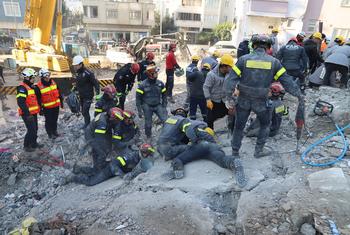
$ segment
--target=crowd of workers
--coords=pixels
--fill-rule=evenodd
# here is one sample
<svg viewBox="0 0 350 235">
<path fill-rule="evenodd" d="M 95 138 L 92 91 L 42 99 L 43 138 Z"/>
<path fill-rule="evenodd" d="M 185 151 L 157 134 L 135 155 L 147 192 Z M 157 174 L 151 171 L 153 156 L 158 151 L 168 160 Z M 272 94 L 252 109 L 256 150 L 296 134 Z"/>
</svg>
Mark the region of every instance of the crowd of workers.
<svg viewBox="0 0 350 235">
<path fill-rule="evenodd" d="M 171 44 L 166 59 L 166 84 L 157 79 L 159 70 L 154 61 L 154 53 L 148 52 L 144 61 L 126 64 L 115 74 L 112 85 L 105 86 L 101 96 L 99 84 L 92 72 L 85 68 L 82 56 L 73 57 L 73 65 L 76 72 L 74 91 L 78 94 L 83 118 L 86 143 L 92 148 L 93 167 L 74 166 L 71 181 L 88 185 L 94 185 L 114 176 L 120 176 L 129 180 L 152 167 L 155 149 L 150 143 L 156 138 L 152 134 L 153 114 L 157 115 L 162 128 L 156 142 L 159 154 L 166 160 L 171 160 L 171 170 L 168 175 L 169 179 L 184 177 L 184 164 L 199 159 L 207 159 L 213 161 L 223 168 L 231 169 L 234 173 L 238 184 L 244 188 L 247 182 L 239 154 L 246 125 L 252 111 L 256 116 L 247 129 L 246 136 L 257 136 L 254 157 L 260 158 L 271 154 L 271 150 L 265 147 L 268 136 L 276 136 L 280 127 L 283 115 L 288 114 L 288 110 L 283 103 L 283 96 L 286 91 L 297 98 L 302 105 L 306 84 L 305 77 L 308 72 L 314 72 L 324 61 L 325 71 L 323 78 L 325 85 L 329 85 L 332 72 L 339 71 L 342 75 L 341 84 L 346 87 L 350 53 L 350 42 L 345 42 L 343 37 L 337 36 L 332 44 L 321 47 L 324 37 L 318 31 L 305 41 L 305 33 L 300 33 L 285 45 L 278 49 L 277 30 L 273 30 L 272 36 L 254 34 L 250 40 L 244 40 L 240 44 L 236 63 L 230 54 L 221 55 L 216 51 L 211 55 L 201 60 L 200 56 L 194 55 L 186 69 L 186 82 L 187 94 L 183 106 L 172 111 L 170 116 L 167 111 L 168 102 L 174 103 L 173 95 L 174 79 L 176 74 L 181 75 L 182 68 L 178 64 L 175 56 L 176 44 Z M 37 141 L 37 114 L 45 116 L 45 129 L 50 139 L 58 138 L 57 125 L 59 108 L 63 106 L 63 100 L 57 85 L 50 77 L 50 72 L 43 68 L 39 72 L 40 81 L 34 85 L 34 79 L 38 76 L 33 69 L 27 68 L 22 72 L 23 82 L 17 87 L 17 98 L 20 114 L 27 128 L 27 133 L 24 140 L 24 150 L 30 152 L 42 147 Z M 226 155 L 217 141 L 214 131 L 214 124 L 216 120 L 225 116 L 229 119 L 228 128 L 232 136 L 232 155 Z M 125 109 L 126 98 L 132 90 L 137 77 L 136 100 L 136 111 L 140 119 L 144 119 L 144 131 L 147 143 L 140 144 L 138 138 L 140 130 L 135 123 L 136 113 Z M 95 95 L 95 117 L 91 120 L 89 111 Z M 303 125 L 303 114 L 296 120 L 298 125 Z M 200 110 L 202 120 L 198 120 L 197 115 L 198 106 Z M 131 147 L 136 145 L 140 146 L 138 151 Z M 317 85 L 311 81 L 310 85 Z"/>
</svg>

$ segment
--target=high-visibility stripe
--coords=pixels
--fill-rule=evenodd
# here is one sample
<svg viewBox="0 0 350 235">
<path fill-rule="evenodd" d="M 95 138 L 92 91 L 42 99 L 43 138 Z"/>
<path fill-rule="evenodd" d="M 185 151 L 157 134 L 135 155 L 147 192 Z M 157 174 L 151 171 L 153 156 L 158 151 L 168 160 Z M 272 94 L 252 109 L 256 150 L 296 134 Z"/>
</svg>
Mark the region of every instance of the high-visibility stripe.
<svg viewBox="0 0 350 235">
<path fill-rule="evenodd" d="M 29 96 L 30 95 L 34 95 L 35 93 L 35 92 L 32 88 L 31 90 L 27 90 Z"/>
<path fill-rule="evenodd" d="M 283 105 L 280 106 L 275 108 L 275 112 L 277 113 L 281 113 L 285 111 L 285 106 Z"/>
<path fill-rule="evenodd" d="M 247 68 L 262 69 L 268 70 L 272 68 L 272 64 L 271 62 L 263 61 L 251 60 L 247 60 L 246 65 Z"/>
<path fill-rule="evenodd" d="M 118 155 L 117 160 L 119 160 L 119 161 L 123 167 L 124 165 L 125 167 L 126 163 L 125 160 L 121 157 L 119 156 Z"/>
<path fill-rule="evenodd" d="M 136 93 L 137 92 L 141 94 L 144 94 L 144 91 L 140 89 L 136 89 Z"/>
<path fill-rule="evenodd" d="M 166 88 L 164 88 L 160 91 L 163 93 L 166 92 Z"/>
<path fill-rule="evenodd" d="M 18 93 L 16 96 L 16 98 L 21 97 L 22 97 L 26 98 L 27 96 L 27 95 L 22 93 Z"/>
<path fill-rule="evenodd" d="M 115 116 L 121 120 L 125 120 L 124 119 L 122 116 L 117 113 L 115 113 Z"/>
<path fill-rule="evenodd" d="M 149 147 L 148 150 L 154 153 L 155 151 L 155 149 L 151 147 Z"/>
<path fill-rule="evenodd" d="M 241 71 L 235 64 L 232 68 L 237 75 L 240 76 L 241 76 Z"/>
<path fill-rule="evenodd" d="M 274 80 L 278 80 L 280 76 L 282 76 L 286 71 L 286 70 L 283 66 L 276 74 L 274 77 Z"/>
<path fill-rule="evenodd" d="M 41 89 L 40 88 L 40 92 L 43 94 L 44 93 L 51 92 L 49 91 L 53 90 L 57 89 L 57 85 L 51 85 L 51 86 Z"/>
<path fill-rule="evenodd" d="M 99 112 L 99 113 L 103 112 L 103 110 L 98 108 L 95 108 L 95 112 Z"/>
<path fill-rule="evenodd" d="M 165 122 L 169 124 L 175 125 L 177 123 L 177 119 L 168 118 Z"/>
<path fill-rule="evenodd" d="M 106 130 L 100 129 L 95 129 L 95 133 L 104 134 L 106 133 Z"/>
<path fill-rule="evenodd" d="M 60 103 L 60 99 L 58 99 L 55 101 L 47 103 L 43 103 L 44 108 L 45 107 L 53 105 L 57 103 Z"/>
<path fill-rule="evenodd" d="M 113 135 L 112 138 L 114 139 L 121 140 L 123 138 L 121 136 L 117 135 Z"/>
<path fill-rule="evenodd" d="M 27 108 L 30 110 L 28 111 L 31 111 L 39 109 L 39 107 L 38 106 L 35 106 Z"/>
<path fill-rule="evenodd" d="M 186 129 L 186 128 L 191 125 L 191 123 L 187 123 L 183 125 L 182 130 L 184 133 Z"/>
</svg>

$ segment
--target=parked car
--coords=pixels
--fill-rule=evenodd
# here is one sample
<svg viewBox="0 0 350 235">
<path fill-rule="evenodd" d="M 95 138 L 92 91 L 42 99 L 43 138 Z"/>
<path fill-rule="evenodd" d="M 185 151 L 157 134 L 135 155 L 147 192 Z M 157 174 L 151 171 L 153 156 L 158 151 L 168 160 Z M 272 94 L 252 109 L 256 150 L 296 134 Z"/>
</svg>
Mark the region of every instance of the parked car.
<svg viewBox="0 0 350 235">
<path fill-rule="evenodd" d="M 230 54 L 234 57 L 238 56 L 237 55 L 237 48 L 234 46 L 232 41 L 219 41 L 214 44 L 214 45 L 210 47 L 208 51 L 211 53 L 213 53 L 216 49 L 221 55 L 226 54 Z"/>
<path fill-rule="evenodd" d="M 117 43 L 115 41 L 109 40 L 99 40 L 97 43 L 97 47 L 102 50 L 106 50 L 111 48 L 115 46 Z"/>
</svg>

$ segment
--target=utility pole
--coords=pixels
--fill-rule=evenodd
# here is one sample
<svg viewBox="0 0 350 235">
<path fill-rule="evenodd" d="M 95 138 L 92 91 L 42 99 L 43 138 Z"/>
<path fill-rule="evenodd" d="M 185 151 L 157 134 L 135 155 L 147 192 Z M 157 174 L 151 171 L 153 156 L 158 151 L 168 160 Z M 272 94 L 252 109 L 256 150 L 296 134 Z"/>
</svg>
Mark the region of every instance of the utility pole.
<svg viewBox="0 0 350 235">
<path fill-rule="evenodd" d="M 162 29 L 163 15 L 163 0 L 160 0 L 160 34 L 162 34 Z"/>
</svg>

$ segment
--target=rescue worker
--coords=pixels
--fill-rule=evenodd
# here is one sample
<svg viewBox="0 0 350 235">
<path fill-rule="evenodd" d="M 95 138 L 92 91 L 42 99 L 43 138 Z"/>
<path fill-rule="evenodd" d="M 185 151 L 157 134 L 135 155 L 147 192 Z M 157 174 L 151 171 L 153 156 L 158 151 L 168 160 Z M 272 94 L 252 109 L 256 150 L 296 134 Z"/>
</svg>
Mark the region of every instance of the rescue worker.
<svg viewBox="0 0 350 235">
<path fill-rule="evenodd" d="M 303 32 L 299 32 L 301 33 L 298 33 L 296 37 L 297 39 L 297 43 L 298 45 L 303 47 L 304 44 L 303 43 L 306 36 L 307 35 Z"/>
<path fill-rule="evenodd" d="M 94 115 L 95 117 L 99 114 L 104 112 L 108 112 L 109 110 L 110 109 L 117 106 L 118 102 L 116 95 L 117 92 L 116 89 L 113 84 L 110 84 L 102 88 L 103 94 L 97 101 L 95 105 L 95 111 Z"/>
<path fill-rule="evenodd" d="M 154 60 L 155 56 L 153 52 L 147 52 L 146 54 L 146 58 L 142 61 L 139 63 L 140 69 L 140 70 L 137 77 L 138 82 L 140 82 L 146 79 L 147 77 L 145 73 L 147 66 L 151 64 L 154 65 L 156 65 L 155 64 Z"/>
<path fill-rule="evenodd" d="M 37 115 L 40 111 L 40 108 L 37 96 L 39 95 L 35 93 L 34 86 L 34 80 L 37 75 L 33 69 L 29 68 L 25 68 L 21 74 L 23 77 L 23 82 L 21 82 L 17 88 L 17 93 L 16 97 L 18 106 L 18 113 L 22 118 L 24 122 L 27 129 L 26 134 L 24 138 L 24 150 L 27 152 L 33 152 L 37 148 L 43 147 L 43 145 L 37 143 L 37 132 L 38 128 Z"/>
<path fill-rule="evenodd" d="M 242 56 L 250 53 L 249 44 L 249 38 L 245 37 L 241 43 L 240 41 L 240 43 L 237 50 L 237 58 L 240 58 Z"/>
<path fill-rule="evenodd" d="M 193 55 L 191 58 L 191 64 L 188 65 L 186 69 L 186 88 L 187 94 L 184 106 L 184 109 L 189 109 L 190 97 L 191 83 L 189 79 L 190 76 L 195 73 L 199 71 L 198 69 L 198 65 L 200 58 L 198 55 Z"/>
<path fill-rule="evenodd" d="M 307 68 L 308 58 L 306 54 L 305 49 L 297 44 L 297 39 L 295 38 L 291 38 L 286 45 L 281 48 L 278 52 L 276 56 L 276 58 L 280 60 L 282 65 L 286 70 L 289 75 L 296 79 L 298 79 L 298 84 L 299 84 L 302 91 L 306 90 L 305 89 L 305 75 Z"/>
<path fill-rule="evenodd" d="M 152 158 L 156 150 L 149 144 L 146 143 L 141 145 L 138 151 L 129 150 L 129 151 L 123 154 L 118 154 L 112 158 L 110 162 L 103 168 L 91 175 L 86 174 L 74 175 L 72 177 L 69 181 L 70 181 L 88 186 L 92 186 L 98 184 L 111 178 L 117 176 L 121 177 L 125 180 L 131 180 L 136 177 L 140 174 L 145 172 L 153 166 L 153 160 Z"/>
<path fill-rule="evenodd" d="M 309 69 L 311 74 L 315 71 L 318 65 L 318 63 L 323 63 L 324 61 L 321 56 L 320 53 L 320 47 L 322 39 L 322 35 L 320 32 L 316 32 L 310 37 L 311 38 L 304 41 L 304 48 L 309 59 Z"/>
<path fill-rule="evenodd" d="M 256 35 L 252 40 L 254 52 L 239 58 L 235 66 L 233 66 L 234 76 L 229 77 L 225 82 L 224 86 L 227 96 L 227 106 L 236 109 L 236 118 L 232 141 L 232 154 L 235 158 L 239 158 L 239 151 L 243 136 L 243 131 L 251 111 L 255 112 L 260 123 L 260 128 L 255 148 L 254 157 L 259 158 L 271 153 L 264 148 L 269 132 L 270 120 L 270 105 L 268 101 L 268 94 L 270 90 L 271 83 L 275 81 L 280 81 L 286 91 L 293 95 L 298 97 L 300 104 L 304 101 L 298 86 L 286 72 L 286 70 L 278 60 L 266 54 L 266 49 L 271 46 L 271 41 L 269 37 L 265 35 Z M 232 95 L 236 88 L 239 92 L 237 102 Z"/>
<path fill-rule="evenodd" d="M 135 123 L 135 116 L 136 116 L 134 112 L 126 110 L 124 110 L 123 113 L 123 120 L 113 127 L 112 141 L 113 149 L 116 153 L 119 153 L 124 152 L 130 147 L 138 141 L 139 128 L 138 127 Z"/>
<path fill-rule="evenodd" d="M 204 64 L 201 70 L 194 73 L 189 76 L 189 82 L 191 83 L 190 90 L 190 118 L 193 120 L 197 119 L 196 118 L 197 106 L 199 106 L 203 119 L 205 123 L 207 118 L 207 113 L 206 100 L 204 95 L 203 86 L 205 82 L 207 75 L 210 71 L 211 69 L 210 64 L 206 63 L 207 64 Z"/>
<path fill-rule="evenodd" d="M 208 110 L 207 115 L 207 123 L 209 128 L 214 129 L 214 121 L 227 115 L 228 114 L 228 110 L 225 105 L 225 93 L 223 89 L 224 80 L 228 78 L 232 74 L 233 58 L 230 54 L 224 54 L 220 60 L 220 64 L 207 74 L 205 82 L 203 86 L 204 96 L 205 96 Z"/>
<path fill-rule="evenodd" d="M 94 96 L 94 92 L 93 90 L 95 87 L 95 95 L 99 95 L 100 91 L 100 87 L 98 82 L 95 77 L 94 73 L 87 69 L 85 67 L 83 63 L 84 60 L 82 56 L 78 55 L 73 58 L 73 62 L 72 64 L 77 74 L 75 81 L 75 86 L 74 90 L 77 90 L 79 95 L 82 113 L 82 114 L 84 118 L 84 124 L 83 128 L 86 128 L 87 126 L 90 122 L 90 116 L 89 112 L 92 101 Z"/>
<path fill-rule="evenodd" d="M 325 50 L 326 50 L 328 46 L 328 42 L 327 42 L 328 40 L 325 34 L 323 32 L 322 35 L 322 41 L 320 47 L 320 53 L 323 54 Z"/>
<path fill-rule="evenodd" d="M 288 110 L 282 101 L 284 94 L 285 96 L 285 91 L 283 87 L 280 82 L 273 82 L 270 89 L 271 90 L 269 96 L 269 102 L 271 106 L 270 113 L 271 111 L 271 121 L 269 129 L 269 137 L 272 137 L 277 135 L 279 131 L 282 121 L 282 116 L 288 114 Z M 257 137 L 259 132 L 260 125 L 259 121 L 256 117 L 251 123 L 247 129 L 247 133 L 246 136 L 249 137 Z"/>
<path fill-rule="evenodd" d="M 166 83 L 165 85 L 169 102 L 174 103 L 175 103 L 174 98 L 173 100 L 173 95 L 174 79 L 174 75 L 175 69 L 181 69 L 181 68 L 178 64 L 174 52 L 175 54 L 176 49 L 176 45 L 175 43 L 171 43 L 169 46 L 169 51 L 167 55 L 166 56 Z"/>
<path fill-rule="evenodd" d="M 94 172 L 98 171 L 102 169 L 107 165 L 106 158 L 108 154 L 112 148 L 112 131 L 113 127 L 117 125 L 121 121 L 123 121 L 123 113 L 121 109 L 115 107 L 106 112 L 102 113 L 96 116 L 92 122 L 88 126 L 85 130 L 85 138 L 87 145 L 91 146 L 92 150 L 92 159 L 93 167 L 84 167 L 74 166 L 74 173 L 81 173 L 90 174 Z"/>
<path fill-rule="evenodd" d="M 54 139 L 58 137 L 59 135 L 57 131 L 57 124 L 59 113 L 59 107 L 63 108 L 63 98 L 60 93 L 57 85 L 54 80 L 50 78 L 50 72 L 46 69 L 42 68 L 39 72 L 40 81 L 37 84 L 35 88 L 38 95 L 38 100 L 41 107 L 41 111 L 45 117 L 45 128 L 49 138 Z"/>
<path fill-rule="evenodd" d="M 278 37 L 279 30 L 276 28 L 274 28 L 274 30 L 273 28 L 270 36 L 271 40 L 271 44 L 272 56 L 276 56 L 277 53 L 279 49 L 279 45 L 277 35 Z"/>
<path fill-rule="evenodd" d="M 152 137 L 152 118 L 154 112 L 157 115 L 161 122 L 165 121 L 167 117 L 167 109 L 166 111 L 167 104 L 166 89 L 163 82 L 157 79 L 158 73 L 156 66 L 151 65 L 146 68 L 147 79 L 140 83 L 136 91 L 136 103 L 138 114 L 140 118 L 145 117 L 145 133 L 148 139 Z"/>
<path fill-rule="evenodd" d="M 323 85 L 328 85 L 335 86 L 334 81 L 331 82 L 330 77 L 333 72 L 338 71 L 341 75 L 341 87 L 346 87 L 348 82 L 348 74 L 350 62 L 349 60 L 350 56 L 350 41 L 347 41 L 344 46 L 340 46 L 332 50 L 331 54 L 326 58 L 325 63 L 324 62 L 326 72 L 323 78 Z"/>
<path fill-rule="evenodd" d="M 332 54 L 333 50 L 334 50 L 338 47 L 344 45 L 345 41 L 345 38 L 343 36 L 339 35 L 337 36 L 336 36 L 333 42 L 329 45 L 327 49 L 323 54 L 323 59 L 326 60 L 329 55 Z"/>
<path fill-rule="evenodd" d="M 137 63 L 128 63 L 118 70 L 114 77 L 113 82 L 117 90 L 117 95 L 119 99 L 119 102 L 118 107 L 124 110 L 124 106 L 126 98 L 126 97 L 132 89 L 135 81 L 135 77 L 136 77 L 140 70 L 140 65 Z"/>
<path fill-rule="evenodd" d="M 203 65 L 207 63 L 210 64 L 211 69 L 214 69 L 218 63 L 218 60 L 217 60 L 220 56 L 220 52 L 217 50 L 216 50 L 212 53 L 213 54 L 209 56 L 202 59 L 201 64 L 203 68 Z"/>
</svg>

